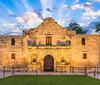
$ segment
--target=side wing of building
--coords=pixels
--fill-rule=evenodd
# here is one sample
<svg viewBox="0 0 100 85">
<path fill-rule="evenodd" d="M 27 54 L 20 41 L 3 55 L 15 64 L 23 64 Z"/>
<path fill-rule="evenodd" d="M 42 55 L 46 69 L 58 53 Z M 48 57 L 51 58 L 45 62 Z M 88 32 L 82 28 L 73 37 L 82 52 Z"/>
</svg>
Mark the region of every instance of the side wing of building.
<svg viewBox="0 0 100 85">
<path fill-rule="evenodd" d="M 72 65 L 80 66 L 78 65 L 83 66 L 99 66 L 100 64 L 100 35 L 91 34 L 87 34 L 81 35 L 77 34 L 74 38 L 73 36 L 71 50 L 71 62 L 74 64 Z"/>
<path fill-rule="evenodd" d="M 3 66 L 11 66 L 16 64 L 21 61 L 21 58 L 23 57 L 22 54 L 23 43 L 22 39 L 23 41 L 22 36 L 15 35 L 11 36 L 13 35 L 9 35 L 7 36 L 0 36 L 0 65 Z"/>
</svg>

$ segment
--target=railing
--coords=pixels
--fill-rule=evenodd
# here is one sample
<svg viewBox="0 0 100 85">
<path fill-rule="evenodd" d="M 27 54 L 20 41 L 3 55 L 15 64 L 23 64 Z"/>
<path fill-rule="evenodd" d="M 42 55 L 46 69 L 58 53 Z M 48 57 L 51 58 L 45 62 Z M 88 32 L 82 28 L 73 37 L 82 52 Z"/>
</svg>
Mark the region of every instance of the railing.
<svg viewBox="0 0 100 85">
<path fill-rule="evenodd" d="M 28 46 L 29 49 L 36 48 L 42 48 L 47 49 L 51 48 L 49 49 L 56 48 L 58 49 L 63 48 L 61 49 L 65 48 L 63 49 L 69 49 L 71 47 L 69 46 L 63 46 L 51 45 L 52 46 L 47 45 L 43 45 L 39 46 L 41 45 L 38 45 L 34 46 Z"/>
<path fill-rule="evenodd" d="M 37 45 L 26 45 L 29 46 L 72 46 L 70 45 L 49 45 L 43 44 L 39 44 Z"/>
<path fill-rule="evenodd" d="M 44 72 L 44 68 L 43 67 L 30 69 L 27 67 L 4 67 L 0 68 L 0 77 L 2 78 L 3 77 L 15 75 L 87 75 L 92 74 L 95 78 L 97 74 L 100 74 L 100 67 L 70 67 L 62 66 L 64 67 L 60 66 L 56 66 L 55 68 L 54 66 L 54 71 L 50 72 L 48 71 L 49 72 Z"/>
</svg>

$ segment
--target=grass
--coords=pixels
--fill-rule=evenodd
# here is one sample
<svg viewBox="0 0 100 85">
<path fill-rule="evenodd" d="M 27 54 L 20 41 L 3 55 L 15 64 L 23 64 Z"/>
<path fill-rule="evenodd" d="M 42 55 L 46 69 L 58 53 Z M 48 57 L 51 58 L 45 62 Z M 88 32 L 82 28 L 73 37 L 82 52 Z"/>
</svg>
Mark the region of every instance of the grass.
<svg viewBox="0 0 100 85">
<path fill-rule="evenodd" d="M 12 76 L 0 79 L 0 85 L 100 85 L 100 80 L 98 79 L 93 78 L 83 75 L 82 76 L 78 75 L 71 75 L 63 76 L 57 75 L 59 76 L 55 75 L 57 76 L 50 76 L 52 75 L 46 76 L 41 76 L 27 75 L 23 75 L 19 76 Z"/>
</svg>

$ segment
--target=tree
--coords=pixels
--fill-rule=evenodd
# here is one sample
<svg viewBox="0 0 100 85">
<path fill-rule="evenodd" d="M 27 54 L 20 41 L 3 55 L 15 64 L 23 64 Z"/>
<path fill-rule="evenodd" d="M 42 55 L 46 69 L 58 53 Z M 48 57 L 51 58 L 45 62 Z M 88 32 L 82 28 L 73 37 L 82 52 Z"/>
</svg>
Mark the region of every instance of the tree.
<svg viewBox="0 0 100 85">
<path fill-rule="evenodd" d="M 100 22 L 97 22 L 96 25 L 96 27 L 95 30 L 96 28 L 95 32 L 100 32 Z"/>
<path fill-rule="evenodd" d="M 68 27 L 69 29 L 74 30 L 75 30 L 77 34 L 86 34 L 87 32 L 87 30 L 83 30 L 83 29 L 80 25 L 75 22 L 71 22 Z"/>
</svg>

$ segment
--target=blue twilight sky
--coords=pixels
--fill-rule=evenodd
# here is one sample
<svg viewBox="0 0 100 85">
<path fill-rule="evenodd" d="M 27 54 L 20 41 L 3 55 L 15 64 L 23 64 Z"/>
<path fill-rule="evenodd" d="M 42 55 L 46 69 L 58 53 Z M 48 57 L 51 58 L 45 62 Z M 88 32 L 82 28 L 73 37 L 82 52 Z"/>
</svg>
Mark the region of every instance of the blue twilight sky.
<svg viewBox="0 0 100 85">
<path fill-rule="evenodd" d="M 25 29 L 33 28 L 40 24 L 45 18 L 50 17 L 54 18 L 61 26 L 68 26 L 68 25 L 71 21 L 75 21 L 80 24 L 80 25 L 84 27 L 88 26 L 91 22 L 100 20 L 100 0 L 0 0 L 0 34 L 11 34 L 15 33 L 19 34 Z M 92 31 L 92 28 L 91 29 Z"/>
</svg>

